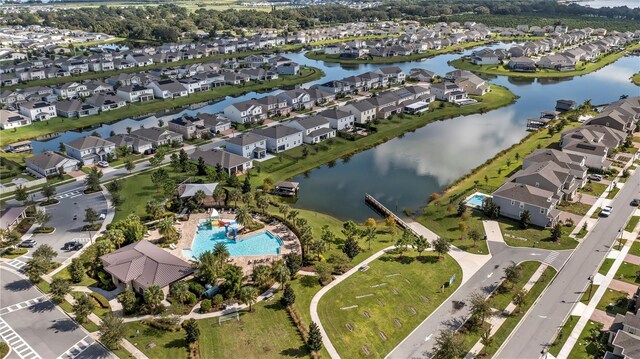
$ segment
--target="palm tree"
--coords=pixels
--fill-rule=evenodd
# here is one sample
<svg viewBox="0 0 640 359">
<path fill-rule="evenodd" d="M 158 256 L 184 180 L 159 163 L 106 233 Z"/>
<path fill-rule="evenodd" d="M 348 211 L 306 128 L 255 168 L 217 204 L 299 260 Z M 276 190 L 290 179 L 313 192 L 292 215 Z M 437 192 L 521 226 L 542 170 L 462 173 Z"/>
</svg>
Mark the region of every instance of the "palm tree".
<svg viewBox="0 0 640 359">
<path fill-rule="evenodd" d="M 256 201 L 256 205 L 262 212 L 264 216 L 265 213 L 269 206 L 269 200 L 266 194 L 262 196 L 258 197 Z"/>
<path fill-rule="evenodd" d="M 249 305 L 249 311 L 252 312 L 252 305 L 256 302 L 258 294 L 258 292 L 255 287 L 249 286 L 245 286 L 240 289 L 239 297 L 242 302 Z"/>
<path fill-rule="evenodd" d="M 287 218 L 287 215 L 291 209 L 290 206 L 285 203 L 283 203 L 279 205 L 278 209 L 279 213 L 284 217 L 282 218 Z"/>
<path fill-rule="evenodd" d="M 166 239 L 170 241 L 177 240 L 179 234 L 174 225 L 174 219 L 171 217 L 166 217 L 159 220 L 158 225 L 158 229 L 160 234 Z"/>
<path fill-rule="evenodd" d="M 224 264 L 230 256 L 230 254 L 224 242 L 218 242 L 214 245 L 213 252 L 212 251 L 213 255 L 217 263 L 217 267 L 220 271 L 224 265 Z"/>
<path fill-rule="evenodd" d="M 180 282 L 173 285 L 172 296 L 181 304 L 185 303 L 188 299 L 190 291 L 188 285 L 184 282 Z"/>
<path fill-rule="evenodd" d="M 143 298 L 144 296 L 144 301 L 149 307 L 154 312 L 161 304 L 164 299 L 164 294 L 159 286 L 155 285 L 151 285 L 146 289 L 144 291 Z"/>
<path fill-rule="evenodd" d="M 215 190 L 213 192 L 212 196 L 213 198 L 216 202 L 218 204 L 226 199 L 226 192 L 225 192 L 223 187 L 219 186 L 216 186 Z"/>
<path fill-rule="evenodd" d="M 107 230 L 105 234 L 104 233 L 104 238 L 112 243 L 119 248 L 124 243 L 126 239 L 122 230 L 113 228 L 108 230 Z"/>
<path fill-rule="evenodd" d="M 291 273 L 286 265 L 283 261 L 279 261 L 273 263 L 271 271 L 272 275 L 275 280 L 283 285 L 287 282 L 290 278 Z"/>
<path fill-rule="evenodd" d="M 242 206 L 237 208 L 236 213 L 236 222 L 246 227 L 253 223 L 253 219 L 247 206 Z"/>
<path fill-rule="evenodd" d="M 195 204 L 197 209 L 199 209 L 202 207 L 205 197 L 206 199 L 206 195 L 203 190 L 199 190 L 198 189 L 192 198 Z"/>
<path fill-rule="evenodd" d="M 293 223 L 294 222 L 296 218 L 299 213 L 297 210 L 292 210 L 287 214 L 286 219 Z"/>
<path fill-rule="evenodd" d="M 237 208 L 237 203 L 241 198 L 242 194 L 240 190 L 236 188 L 232 188 L 234 189 L 229 190 L 228 195 L 228 199 L 232 201 L 234 201 L 234 207 Z"/>
</svg>

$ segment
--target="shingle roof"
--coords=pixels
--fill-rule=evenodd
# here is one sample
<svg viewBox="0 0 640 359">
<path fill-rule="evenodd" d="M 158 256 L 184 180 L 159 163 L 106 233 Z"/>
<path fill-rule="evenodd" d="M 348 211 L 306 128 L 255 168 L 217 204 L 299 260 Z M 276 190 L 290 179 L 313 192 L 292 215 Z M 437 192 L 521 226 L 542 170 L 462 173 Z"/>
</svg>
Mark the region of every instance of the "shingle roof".
<svg viewBox="0 0 640 359">
<path fill-rule="evenodd" d="M 29 158 L 25 158 L 25 162 L 33 165 L 34 166 L 42 169 L 57 168 L 60 163 L 66 160 L 70 159 L 54 152 L 44 152 Z"/>
<path fill-rule="evenodd" d="M 69 142 L 65 143 L 68 146 L 80 150 L 92 148 L 96 147 L 113 146 L 115 143 L 93 136 L 83 136 Z"/>
<path fill-rule="evenodd" d="M 205 163 L 211 166 L 215 166 L 219 164 L 224 168 L 233 168 L 251 161 L 251 160 L 245 157 L 219 149 L 213 149 L 205 151 L 198 149 L 190 155 L 190 160 L 198 161 L 201 157 L 205 162 Z"/>
<path fill-rule="evenodd" d="M 263 141 L 265 138 L 262 136 L 251 132 L 247 132 L 239 136 L 234 137 L 227 140 L 226 142 L 229 143 L 241 146 L 244 146 L 256 143 L 257 142 Z"/>
<path fill-rule="evenodd" d="M 162 288 L 193 273 L 194 269 L 190 264 L 164 250 L 145 240 L 143 240 L 123 247 L 112 253 L 99 257 L 102 261 L 105 270 L 123 282 L 128 282 L 133 281 L 143 288 L 146 288 L 152 285 L 157 285 Z"/>
<path fill-rule="evenodd" d="M 295 122 L 301 125 L 303 128 L 308 129 L 323 125 L 329 124 L 329 122 L 322 116 L 314 115 L 316 116 L 304 117 L 298 117 L 291 120 L 291 122 Z"/>
<path fill-rule="evenodd" d="M 548 208 L 553 201 L 549 201 L 553 196 L 555 194 L 549 191 L 524 184 L 510 182 L 506 182 L 492 194 L 493 195 L 531 204 L 539 207 Z"/>
<path fill-rule="evenodd" d="M 301 132 L 300 130 L 289 127 L 282 125 L 278 125 L 270 127 L 261 129 L 257 129 L 252 132 L 270 138 L 277 139 L 296 134 Z"/>
</svg>

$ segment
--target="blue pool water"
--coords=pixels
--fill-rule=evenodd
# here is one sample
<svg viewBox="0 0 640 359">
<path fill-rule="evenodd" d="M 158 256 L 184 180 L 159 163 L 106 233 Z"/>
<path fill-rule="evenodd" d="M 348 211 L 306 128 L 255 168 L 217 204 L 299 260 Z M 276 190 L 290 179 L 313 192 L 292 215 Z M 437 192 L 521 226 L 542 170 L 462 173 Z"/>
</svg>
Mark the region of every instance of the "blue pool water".
<svg viewBox="0 0 640 359">
<path fill-rule="evenodd" d="M 224 227 L 213 227 L 209 224 L 203 224 L 199 226 L 193 242 L 191 250 L 183 250 L 185 258 L 191 258 L 198 259 L 203 252 L 213 249 L 216 243 L 221 242 L 225 244 L 231 256 L 274 255 L 279 253 L 279 247 L 283 245 L 282 240 L 278 237 L 267 231 L 259 232 L 236 242 L 236 241 L 226 238 Z"/>
<path fill-rule="evenodd" d="M 484 199 L 489 197 L 491 197 L 484 194 L 475 194 L 467 200 L 467 204 L 473 207 L 478 208 L 482 207 Z"/>
</svg>

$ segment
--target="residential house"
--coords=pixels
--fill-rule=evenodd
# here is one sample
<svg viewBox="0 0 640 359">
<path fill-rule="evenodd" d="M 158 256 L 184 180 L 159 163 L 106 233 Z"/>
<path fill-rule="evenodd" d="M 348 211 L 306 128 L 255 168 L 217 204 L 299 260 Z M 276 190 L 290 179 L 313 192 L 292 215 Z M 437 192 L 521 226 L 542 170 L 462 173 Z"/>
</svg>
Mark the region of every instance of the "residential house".
<svg viewBox="0 0 640 359">
<path fill-rule="evenodd" d="M 156 98 L 164 99 L 168 99 L 187 96 L 189 92 L 187 88 L 181 83 L 177 81 L 170 79 L 165 79 L 167 80 L 151 81 L 149 84 L 149 88 L 153 89 L 153 93 Z"/>
<path fill-rule="evenodd" d="M 514 57 L 513 58 L 513 54 L 509 61 L 505 67 L 513 71 L 520 72 L 536 72 L 536 62 L 530 58 L 522 56 Z"/>
<path fill-rule="evenodd" d="M 12 111 L 0 109 L 0 129 L 8 129 L 21 127 L 29 125 L 32 123 L 32 120 L 28 117 Z"/>
<path fill-rule="evenodd" d="M 513 182 L 506 182 L 493 193 L 492 202 L 500 208 L 500 215 L 516 220 L 520 220 L 521 216 L 524 211 L 529 211 L 532 224 L 541 227 L 552 227 L 559 221 L 560 211 L 556 209 L 559 199 L 553 192 L 537 187 L 526 184 Z"/>
<path fill-rule="evenodd" d="M 331 127 L 339 131 L 348 130 L 353 128 L 355 120 L 355 116 L 352 114 L 342 109 L 333 108 L 331 109 L 327 109 L 316 114 L 327 119 L 330 123 Z"/>
<path fill-rule="evenodd" d="M 212 133 L 217 134 L 231 129 L 231 121 L 225 116 L 221 114 L 198 113 L 196 116 L 198 119 L 202 120 L 203 125 L 211 131 Z"/>
<path fill-rule="evenodd" d="M 139 138 L 125 134 L 117 134 L 106 139 L 106 140 L 111 142 L 115 144 L 116 149 L 124 146 L 130 149 L 134 153 L 143 154 L 147 154 L 151 152 L 153 148 L 152 144 L 149 141 Z"/>
<path fill-rule="evenodd" d="M 387 67 L 381 67 L 374 71 L 376 73 L 381 75 L 390 83 L 404 83 L 406 75 L 399 67 L 395 66 L 389 66 Z"/>
<path fill-rule="evenodd" d="M 572 154 L 553 149 L 548 149 L 537 149 L 523 159 L 522 169 L 526 169 L 532 165 L 540 163 L 553 162 L 559 166 L 569 170 L 579 183 L 579 187 L 583 187 L 587 180 L 587 174 L 588 168 L 586 165 L 586 157 L 580 155 Z"/>
<path fill-rule="evenodd" d="M 204 125 L 204 120 L 200 118 L 185 115 L 173 119 L 168 122 L 168 128 L 169 130 L 177 133 L 182 134 L 184 139 L 200 138 L 204 133 L 210 133 L 209 128 Z"/>
<path fill-rule="evenodd" d="M 215 149 L 205 150 L 197 149 L 189 156 L 192 161 L 198 161 L 201 157 L 207 165 L 214 167 L 219 165 L 230 175 L 238 175 L 252 168 L 253 160 L 221 149 Z"/>
<path fill-rule="evenodd" d="M 468 95 L 458 84 L 444 81 L 439 83 L 431 85 L 431 92 L 438 100 L 443 101 L 455 103 L 464 100 L 468 99 Z"/>
<path fill-rule="evenodd" d="M 324 117 L 319 115 L 307 117 L 297 117 L 284 124 L 287 126 L 303 131 L 303 142 L 309 144 L 315 144 L 336 136 L 336 130 L 331 127 L 331 123 Z"/>
<path fill-rule="evenodd" d="M 294 110 L 300 110 L 312 108 L 314 104 L 308 92 L 303 89 L 296 89 L 292 90 L 285 91 L 276 95 L 279 99 L 286 100 L 288 106 Z"/>
<path fill-rule="evenodd" d="M 99 109 L 101 112 L 108 111 L 120 108 L 126 106 L 126 101 L 123 99 L 113 94 L 108 93 L 106 94 L 99 94 L 88 97 L 85 101 L 85 103 L 92 105 Z"/>
<path fill-rule="evenodd" d="M 59 154 L 54 152 L 44 152 L 24 159 L 28 171 L 37 176 L 46 177 L 59 174 L 60 168 L 65 173 L 77 170 L 79 167 L 79 161 Z"/>
<path fill-rule="evenodd" d="M 270 95 L 254 100 L 258 103 L 263 107 L 262 112 L 271 116 L 285 116 L 290 113 L 291 110 L 286 99 L 287 98 Z"/>
<path fill-rule="evenodd" d="M 360 124 L 364 124 L 368 123 L 372 121 L 376 118 L 377 110 L 376 106 L 369 101 L 363 100 L 365 101 L 360 101 L 349 103 L 342 107 L 342 110 L 351 114 L 354 116 L 354 121 Z"/>
<path fill-rule="evenodd" d="M 110 274 L 115 287 L 124 283 L 126 288 L 134 291 L 141 296 L 147 288 L 153 285 L 161 288 L 166 297 L 168 293 L 170 285 L 191 275 L 195 268 L 188 263 L 146 240 L 142 240 L 122 247 L 111 253 L 100 257 L 103 269 Z"/>
<path fill-rule="evenodd" d="M 388 118 L 393 115 L 402 113 L 402 106 L 397 106 L 398 97 L 393 94 L 389 92 L 384 92 L 377 95 L 366 100 L 373 105 L 376 109 L 376 119 L 384 119 Z"/>
<path fill-rule="evenodd" d="M 227 118 L 233 122 L 242 124 L 247 123 L 257 122 L 266 119 L 267 114 L 263 112 L 263 106 L 258 101 L 254 100 L 247 100 L 245 101 L 237 102 L 228 106 L 224 108 L 224 113 Z"/>
<path fill-rule="evenodd" d="M 67 155 L 81 162 L 82 165 L 90 165 L 102 161 L 106 161 L 110 154 L 114 156 L 116 147 L 114 143 L 94 136 L 83 136 L 64 144 Z"/>
<path fill-rule="evenodd" d="M 41 101 L 30 101 L 19 104 L 19 112 L 33 121 L 41 121 L 48 120 L 52 118 L 57 116 L 56 107 L 50 103 Z"/>
<path fill-rule="evenodd" d="M 266 149 L 267 147 L 266 138 L 251 132 L 247 132 L 240 135 L 227 139 L 225 147 L 226 151 L 251 159 L 261 159 L 266 157 Z"/>
<path fill-rule="evenodd" d="M 309 94 L 312 105 L 321 105 L 335 100 L 335 94 L 321 91 L 319 88 L 315 87 L 308 89 L 305 91 Z"/>
<path fill-rule="evenodd" d="M 101 109 L 87 102 L 84 102 L 78 99 L 69 99 L 62 101 L 56 103 L 56 111 L 58 115 L 62 117 L 73 118 L 85 117 L 86 116 L 98 114 Z"/>
<path fill-rule="evenodd" d="M 137 130 L 131 132 L 131 136 L 139 138 L 147 141 L 151 143 L 154 148 L 165 145 L 170 145 L 173 143 L 183 143 L 183 136 L 178 133 L 164 129 L 156 127 L 152 127 L 150 128 L 141 128 Z"/>
<path fill-rule="evenodd" d="M 552 192 L 559 198 L 559 201 L 572 199 L 576 193 L 577 189 L 582 185 L 582 181 L 576 180 L 571 170 L 552 161 L 546 162 L 533 163 L 513 174 L 508 181 L 525 184 Z"/>
<path fill-rule="evenodd" d="M 271 127 L 253 130 L 252 132 L 265 138 L 267 147 L 266 147 L 269 152 L 276 153 L 288 150 L 302 145 L 303 141 L 303 131 L 290 127 L 282 125 L 277 125 Z"/>
<path fill-rule="evenodd" d="M 632 301 L 634 304 L 634 311 L 627 311 L 624 315 L 619 313 L 616 314 L 613 322 L 609 328 L 609 335 L 608 340 L 609 346 L 614 349 L 605 353 L 603 359 L 632 359 L 640 357 L 640 313 L 638 310 L 640 302 L 639 298 L 640 290 L 636 290 Z"/>
<path fill-rule="evenodd" d="M 121 98 L 130 103 L 137 102 L 142 102 L 154 99 L 154 90 L 150 88 L 147 88 L 138 84 L 134 84 L 132 85 L 128 85 L 122 86 L 117 89 L 117 97 Z"/>
<path fill-rule="evenodd" d="M 425 82 L 432 82 L 435 77 L 435 73 L 431 71 L 425 69 L 419 68 L 414 68 L 410 70 L 410 77 L 418 81 Z"/>
</svg>

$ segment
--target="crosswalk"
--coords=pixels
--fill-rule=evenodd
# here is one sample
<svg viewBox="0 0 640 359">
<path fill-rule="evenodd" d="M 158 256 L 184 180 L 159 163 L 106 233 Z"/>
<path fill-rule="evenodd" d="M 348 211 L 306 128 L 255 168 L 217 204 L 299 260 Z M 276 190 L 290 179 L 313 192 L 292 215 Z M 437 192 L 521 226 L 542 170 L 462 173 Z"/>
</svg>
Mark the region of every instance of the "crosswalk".
<svg viewBox="0 0 640 359">
<path fill-rule="evenodd" d="M 19 358 L 24 359 L 41 359 L 41 357 L 35 352 L 31 346 L 27 343 L 0 317 L 0 338 L 11 346 L 12 350 L 17 354 Z"/>
<path fill-rule="evenodd" d="M 47 296 L 43 296 L 35 298 L 29 300 L 14 304 L 10 306 L 0 309 L 0 316 L 31 306 L 35 304 L 37 304 L 47 300 Z"/>
<path fill-rule="evenodd" d="M 559 255 L 559 252 L 555 251 L 553 251 L 542 261 L 545 263 L 551 265 Z"/>
<path fill-rule="evenodd" d="M 64 353 L 57 358 L 59 359 L 72 359 L 76 357 L 94 343 L 95 341 L 87 335 L 85 337 Z"/>
<path fill-rule="evenodd" d="M 17 270 L 22 272 L 24 271 L 24 267 L 26 264 L 27 263 L 17 258 L 7 262 L 8 265 Z"/>
<path fill-rule="evenodd" d="M 83 195 L 83 194 L 82 190 L 74 190 L 67 192 L 56 195 L 56 196 L 53 197 L 59 200 L 66 198 L 73 198 L 78 197 Z"/>
</svg>

